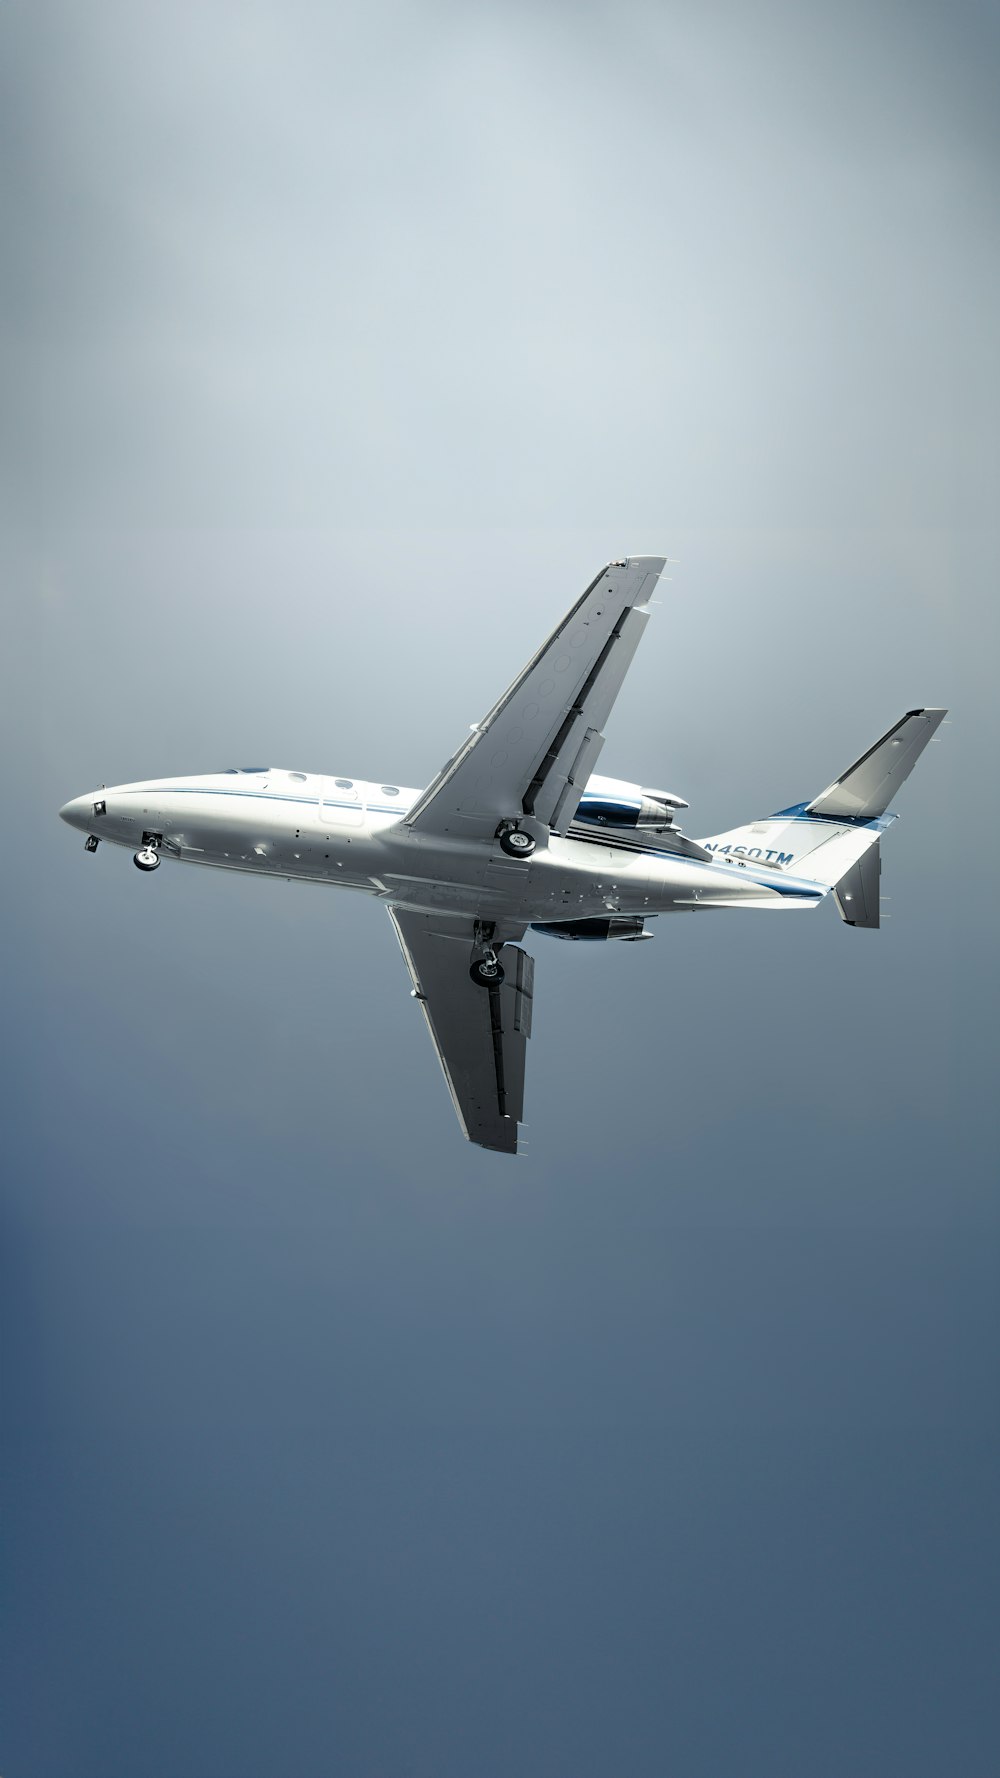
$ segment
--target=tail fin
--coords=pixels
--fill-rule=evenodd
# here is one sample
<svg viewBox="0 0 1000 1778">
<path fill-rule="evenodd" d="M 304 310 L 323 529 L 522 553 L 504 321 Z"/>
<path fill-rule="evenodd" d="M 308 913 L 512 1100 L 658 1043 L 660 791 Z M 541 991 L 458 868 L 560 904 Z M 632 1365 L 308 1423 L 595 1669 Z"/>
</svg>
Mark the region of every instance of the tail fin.
<svg viewBox="0 0 1000 1778">
<path fill-rule="evenodd" d="M 876 930 L 880 924 L 880 904 L 879 891 L 881 871 L 880 836 L 877 836 L 857 861 L 834 886 L 835 901 L 841 917 L 848 925 Z"/>
<path fill-rule="evenodd" d="M 811 802 L 794 805 L 758 822 L 703 840 L 706 849 L 720 856 L 731 856 L 767 870 L 781 870 L 833 890 L 840 915 L 848 924 L 871 928 L 879 925 L 880 837 L 897 816 L 887 812 L 889 801 L 904 781 L 946 714 L 942 708 L 910 710 L 839 778 Z"/>
</svg>

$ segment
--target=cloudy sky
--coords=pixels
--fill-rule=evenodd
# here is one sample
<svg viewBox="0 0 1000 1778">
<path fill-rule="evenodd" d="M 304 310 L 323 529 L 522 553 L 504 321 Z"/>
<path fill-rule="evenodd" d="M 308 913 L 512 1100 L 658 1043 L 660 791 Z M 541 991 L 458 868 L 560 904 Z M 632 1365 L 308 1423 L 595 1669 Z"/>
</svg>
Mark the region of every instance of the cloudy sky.
<svg viewBox="0 0 1000 1778">
<path fill-rule="evenodd" d="M 3 739 L 8 768 L 4 991 L 5 1717 L 0 1759 L 12 1778 L 609 1778 L 938 1778 L 1000 1771 L 996 1631 L 998 1446 L 994 795 L 1000 271 L 997 11 L 986 4 L 480 4 L 32 4 L 8 7 L 1 28 Z M 463 1145 L 383 909 L 359 898 L 167 868 L 147 880 L 108 847 L 90 859 L 55 811 L 91 786 L 254 760 L 422 786 L 606 560 L 627 550 L 679 557 L 610 725 L 601 769 L 684 794 L 692 833 L 709 833 L 815 793 L 907 707 L 945 703 L 954 716 L 905 788 L 883 858 L 889 919 L 880 933 L 849 932 L 834 916 L 659 921 L 655 945 L 583 948 L 539 943 L 526 1157 L 513 1163 Z"/>
</svg>

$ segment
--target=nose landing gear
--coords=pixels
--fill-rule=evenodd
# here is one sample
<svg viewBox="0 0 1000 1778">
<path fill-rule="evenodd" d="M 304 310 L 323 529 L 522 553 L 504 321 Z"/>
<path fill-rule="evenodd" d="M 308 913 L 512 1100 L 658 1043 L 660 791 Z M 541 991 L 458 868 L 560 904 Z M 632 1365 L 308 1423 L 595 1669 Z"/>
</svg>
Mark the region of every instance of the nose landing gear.
<svg viewBox="0 0 1000 1778">
<path fill-rule="evenodd" d="M 160 848 L 162 841 L 160 834 L 143 834 L 143 845 L 134 855 L 134 865 L 143 872 L 153 872 L 160 865 Z"/>
</svg>

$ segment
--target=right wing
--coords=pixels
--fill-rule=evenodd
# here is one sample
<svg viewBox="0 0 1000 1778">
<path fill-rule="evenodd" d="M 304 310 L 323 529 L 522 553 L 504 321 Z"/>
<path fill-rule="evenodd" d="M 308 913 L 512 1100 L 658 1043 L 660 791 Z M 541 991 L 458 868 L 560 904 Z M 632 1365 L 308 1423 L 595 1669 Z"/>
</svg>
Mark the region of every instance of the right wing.
<svg viewBox="0 0 1000 1778">
<path fill-rule="evenodd" d="M 471 919 L 419 913 L 390 906 L 388 910 L 463 1130 L 469 1141 L 503 1153 L 517 1153 L 518 1123 L 522 1119 L 526 1047 L 531 1030 L 534 959 L 514 945 L 504 945 L 497 953 L 506 978 L 499 987 L 486 989 L 470 980 L 474 933 Z"/>
<path fill-rule="evenodd" d="M 417 834 L 451 834 L 472 840 L 492 838 L 503 820 L 532 819 L 559 834 L 566 832 L 603 744 L 603 729 L 648 618 L 648 606 L 665 563 L 664 557 L 634 557 L 606 566 L 405 817 L 406 824 Z"/>
</svg>

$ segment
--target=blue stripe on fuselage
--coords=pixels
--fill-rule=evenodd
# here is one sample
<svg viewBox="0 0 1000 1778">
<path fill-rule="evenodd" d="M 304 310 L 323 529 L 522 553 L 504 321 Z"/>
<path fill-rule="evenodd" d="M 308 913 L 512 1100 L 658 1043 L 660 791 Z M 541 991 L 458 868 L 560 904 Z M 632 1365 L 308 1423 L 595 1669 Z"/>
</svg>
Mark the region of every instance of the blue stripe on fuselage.
<svg viewBox="0 0 1000 1778">
<path fill-rule="evenodd" d="M 157 783 L 154 788 L 132 789 L 121 793 L 149 797 L 158 792 L 169 795 L 222 796 L 258 802 L 283 802 L 316 809 L 325 808 L 347 809 L 404 816 L 407 811 L 403 808 L 343 801 L 320 800 L 316 797 L 299 797 L 277 793 L 198 786 L 180 786 Z M 651 848 L 637 850 L 637 855 L 656 859 L 677 858 L 679 862 L 700 867 L 713 876 L 724 874 L 750 881 L 758 887 L 772 890 L 780 896 L 821 899 L 829 892 L 828 886 L 817 884 L 809 879 L 775 881 L 770 878 L 761 878 L 750 869 L 724 865 L 717 859 L 710 865 L 699 860 L 687 859 L 678 854 L 666 853 Z M 585 845 L 589 842 L 581 837 L 574 843 Z"/>
<path fill-rule="evenodd" d="M 808 804 L 801 803 L 771 814 L 767 820 L 799 820 L 847 827 L 866 828 L 882 831 L 890 825 L 897 817 L 893 814 L 888 812 L 879 817 L 837 816 L 810 812 Z"/>
<path fill-rule="evenodd" d="M 176 786 L 157 783 L 153 788 L 132 789 L 119 793 L 151 797 L 155 794 L 220 796 L 265 802 L 285 802 L 313 808 L 341 808 L 402 815 L 407 811 L 403 807 L 365 803 L 360 799 L 353 801 L 340 801 L 328 798 L 308 797 L 297 797 L 279 793 L 244 791 L 204 787 Z"/>
</svg>

